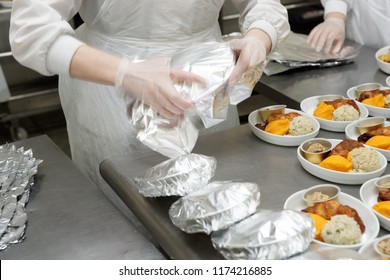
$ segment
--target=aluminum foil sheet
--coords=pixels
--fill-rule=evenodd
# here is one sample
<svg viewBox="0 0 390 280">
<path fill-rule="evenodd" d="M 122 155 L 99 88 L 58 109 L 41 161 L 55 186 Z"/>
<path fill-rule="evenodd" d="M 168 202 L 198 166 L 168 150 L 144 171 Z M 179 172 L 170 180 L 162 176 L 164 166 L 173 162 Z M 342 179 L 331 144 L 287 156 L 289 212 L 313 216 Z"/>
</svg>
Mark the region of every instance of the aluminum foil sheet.
<svg viewBox="0 0 390 280">
<path fill-rule="evenodd" d="M 264 73 L 269 76 L 293 69 L 304 67 L 329 67 L 351 63 L 356 56 L 358 55 L 360 46 L 355 43 L 350 42 L 346 42 L 340 52 L 336 54 L 327 54 L 324 52 L 317 52 L 306 43 L 307 35 L 291 32 L 287 38 L 276 51 L 269 56 L 270 61 L 264 70 Z"/>
<path fill-rule="evenodd" d="M 255 212 L 260 203 L 260 189 L 257 184 L 248 182 L 216 181 L 210 183 L 200 190 L 192 192 L 173 203 L 169 210 L 169 215 L 174 225 L 178 227 L 182 230 L 188 233 L 193 233 L 202 232 L 209 234 L 214 231 L 225 229 L 237 222 L 249 216 Z"/>
<path fill-rule="evenodd" d="M 258 259 L 265 260 L 270 259 L 272 260 L 285 259 L 305 251 L 309 246 L 315 235 L 315 228 L 312 219 L 307 215 L 298 211 L 292 210 L 273 211 L 264 209 L 259 210 L 251 216 L 232 226 L 226 230 L 212 233 L 211 238 L 214 247 L 227 259 L 245 259 L 254 260 Z"/>
<path fill-rule="evenodd" d="M 34 176 L 37 172 L 38 165 L 43 161 L 34 158 L 31 150 L 24 151 L 24 147 L 17 149 L 12 145 L 7 144 L 0 147 L 0 250 L 6 249 L 9 245 L 21 242 L 24 236 L 27 220 L 27 215 L 25 210 L 25 206 L 28 202 L 30 190 L 34 183 Z"/>
<path fill-rule="evenodd" d="M 230 103 L 227 88 L 228 79 L 235 65 L 235 57 L 233 52 L 226 43 L 209 42 L 209 43 L 196 44 L 175 54 L 171 60 L 171 64 L 172 68 L 183 70 L 196 74 L 204 78 L 207 82 L 207 86 L 203 86 L 196 83 L 189 84 L 187 83 L 175 84 L 175 87 L 179 93 L 194 104 L 194 108 L 175 120 L 170 120 L 156 114 L 156 112 L 141 102 L 137 102 L 133 108 L 132 115 L 132 125 L 138 129 L 137 138 L 148 147 L 168 157 L 173 158 L 191 152 L 197 140 L 200 129 L 213 126 L 225 120 L 227 116 L 228 106 Z"/>
<path fill-rule="evenodd" d="M 183 196 L 189 193 L 202 188 L 207 185 L 215 173 L 216 165 L 216 158 L 192 153 L 186 155 L 180 156 L 176 158 L 165 161 L 147 170 L 146 173 L 141 176 L 135 178 L 135 183 L 139 191 L 143 196 L 148 197 L 173 196 Z"/>
</svg>

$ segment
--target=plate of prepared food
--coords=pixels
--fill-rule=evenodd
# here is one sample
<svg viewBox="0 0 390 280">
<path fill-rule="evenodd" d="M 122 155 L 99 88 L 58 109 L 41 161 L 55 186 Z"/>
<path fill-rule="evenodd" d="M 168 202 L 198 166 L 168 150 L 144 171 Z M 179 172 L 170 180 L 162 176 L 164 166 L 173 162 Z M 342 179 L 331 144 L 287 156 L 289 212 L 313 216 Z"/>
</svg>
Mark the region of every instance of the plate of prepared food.
<svg viewBox="0 0 390 280">
<path fill-rule="evenodd" d="M 337 200 L 332 200 L 316 203 L 310 207 L 302 198 L 306 190 L 301 190 L 288 197 L 284 205 L 284 209 L 291 209 L 308 213 L 313 219 L 316 229 L 316 235 L 313 242 L 323 245 L 336 248 L 353 249 L 357 249 L 376 238 L 380 229 L 379 223 L 376 217 L 373 213 L 364 203 L 350 195 L 342 192 L 339 193 Z"/>
<path fill-rule="evenodd" d="M 301 110 L 306 113 L 315 117 L 320 124 L 320 127 L 325 130 L 337 132 L 344 132 L 346 126 L 354 121 L 368 117 L 368 109 L 360 103 L 355 102 L 355 100 L 344 97 L 340 95 L 324 95 L 322 96 L 314 96 L 304 99 L 300 104 Z"/>
<path fill-rule="evenodd" d="M 251 112 L 248 118 L 249 125 L 253 133 L 262 140 L 269 143 L 282 146 L 298 146 L 305 140 L 316 137 L 319 133 L 320 125 L 315 118 L 301 111 L 282 107 L 281 111 L 278 109 L 276 113 L 268 115 L 265 121 L 262 113 L 270 111 L 268 108 L 273 108 L 278 105 L 266 107 Z"/>
<path fill-rule="evenodd" d="M 311 174 L 322 179 L 332 182 L 337 183 L 352 185 L 362 184 L 368 180 L 381 176 L 384 172 L 387 166 L 387 159 L 380 153 L 374 149 L 365 146 L 356 140 L 348 139 L 341 140 L 339 139 L 327 139 L 332 143 L 332 147 L 329 153 L 318 163 L 314 163 L 305 157 L 303 147 L 307 143 L 302 143 L 297 150 L 297 157 L 303 168 Z M 313 145 L 319 144 L 314 139 L 313 140 Z"/>
<path fill-rule="evenodd" d="M 364 244 L 359 250 L 359 254 L 361 254 L 364 259 L 371 260 L 381 260 L 385 258 L 382 258 L 381 254 L 379 254 L 375 248 L 376 244 L 377 246 L 379 242 L 383 242 L 383 240 L 387 240 L 388 243 L 390 238 L 390 234 L 386 235 L 384 235 Z"/>
<path fill-rule="evenodd" d="M 359 129 L 362 122 L 358 121 L 353 122 L 345 128 L 345 133 L 347 138 L 350 139 L 356 140 L 362 143 L 375 149 L 384 155 L 389 162 L 390 160 L 390 121 L 386 121 L 383 117 L 383 126 L 375 128 L 373 130 L 362 133 Z M 365 121 L 369 121 L 374 120 L 378 117 L 371 117 L 364 120 Z"/>
<path fill-rule="evenodd" d="M 376 182 L 381 178 L 388 178 L 390 182 L 390 175 L 380 177 L 369 180 L 362 185 L 360 189 L 360 197 L 363 202 L 372 210 L 377 217 L 382 227 L 389 231 L 390 231 L 390 188 L 383 190 L 379 193 L 379 189 L 376 185 Z"/>
<path fill-rule="evenodd" d="M 385 87 L 379 84 L 373 83 L 367 83 L 362 85 L 354 86 L 347 90 L 348 97 L 352 99 L 365 106 L 369 110 L 369 115 L 389 118 L 390 114 L 390 87 Z"/>
</svg>

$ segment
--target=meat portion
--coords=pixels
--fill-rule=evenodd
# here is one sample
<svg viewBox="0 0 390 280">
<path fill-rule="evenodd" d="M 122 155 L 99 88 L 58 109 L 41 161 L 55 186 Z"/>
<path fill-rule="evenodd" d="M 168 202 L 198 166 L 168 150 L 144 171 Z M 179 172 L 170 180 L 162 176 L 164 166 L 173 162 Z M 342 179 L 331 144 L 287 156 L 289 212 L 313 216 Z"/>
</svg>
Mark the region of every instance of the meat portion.
<svg viewBox="0 0 390 280">
<path fill-rule="evenodd" d="M 384 201 L 390 201 L 390 188 L 379 188 L 378 197 L 377 201 L 379 202 Z"/>
<path fill-rule="evenodd" d="M 360 110 L 355 101 L 350 99 L 344 99 L 340 98 L 332 101 L 325 101 L 326 104 L 331 105 L 336 109 L 340 107 L 341 106 L 345 105 L 349 105 L 353 107 L 360 113 Z"/>
<path fill-rule="evenodd" d="M 390 127 L 382 127 L 375 130 L 369 132 L 363 133 L 363 134 L 359 136 L 357 140 L 362 143 L 366 143 L 368 140 L 374 136 L 379 136 L 377 135 L 386 136 L 390 136 Z"/>
<path fill-rule="evenodd" d="M 280 120 L 289 119 L 290 121 L 294 118 L 298 116 L 300 116 L 300 114 L 295 112 L 289 112 L 291 113 L 283 114 L 276 114 L 270 115 L 268 119 L 267 120 L 267 124 L 271 122 L 276 120 Z"/>
<path fill-rule="evenodd" d="M 323 202 L 317 203 L 313 206 L 312 207 L 308 207 L 302 210 L 303 212 L 316 214 L 321 216 L 326 219 L 329 220 L 335 215 L 341 215 L 343 214 L 348 216 L 354 219 L 358 224 L 362 233 L 364 233 L 365 229 L 365 226 L 357 211 L 353 208 L 348 206 L 342 205 L 336 201 L 332 200 L 331 200 Z"/>
<path fill-rule="evenodd" d="M 349 139 L 345 139 L 335 146 L 330 153 L 329 156 L 334 155 L 339 155 L 344 157 L 347 158 L 348 153 L 354 149 L 356 148 L 363 147 L 365 146 L 361 143 L 355 140 Z"/>
</svg>

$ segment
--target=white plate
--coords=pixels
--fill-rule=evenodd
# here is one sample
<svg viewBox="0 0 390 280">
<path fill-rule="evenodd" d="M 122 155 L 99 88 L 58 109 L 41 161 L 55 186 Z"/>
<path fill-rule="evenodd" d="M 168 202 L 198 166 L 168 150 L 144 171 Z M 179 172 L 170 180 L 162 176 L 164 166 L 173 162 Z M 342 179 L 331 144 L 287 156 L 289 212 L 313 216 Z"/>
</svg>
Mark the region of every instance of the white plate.
<svg viewBox="0 0 390 280">
<path fill-rule="evenodd" d="M 378 192 L 377 187 L 376 188 L 374 181 L 378 178 L 374 178 L 374 179 L 369 180 L 362 185 L 360 189 L 360 197 L 361 199 L 367 206 L 377 217 L 382 227 L 389 231 L 390 231 L 390 218 L 388 218 L 384 216 L 376 211 L 372 209 L 372 206 L 377 203 Z"/>
<path fill-rule="evenodd" d="M 2 6 L 6 8 L 11 8 L 12 6 L 13 1 L 0 1 L 0 6 Z"/>
<path fill-rule="evenodd" d="M 389 87 L 390 87 L 390 76 L 386 78 L 386 82 Z"/>
<path fill-rule="evenodd" d="M 345 133 L 347 138 L 355 140 L 361 135 L 357 128 L 356 127 L 356 122 L 354 122 L 350 124 L 345 128 Z M 378 151 L 384 155 L 389 162 L 390 160 L 390 150 L 387 150 L 373 147 L 366 145 L 364 146 L 370 147 Z M 390 126 L 390 122 L 389 121 L 385 121 L 385 126 Z"/>
<path fill-rule="evenodd" d="M 390 108 L 383 108 L 367 105 L 360 102 L 356 100 L 357 96 L 356 97 L 355 91 L 356 85 L 355 87 L 351 87 L 347 92 L 348 97 L 355 100 L 358 104 L 361 104 L 367 108 L 369 112 L 369 115 L 374 116 L 376 116 L 388 118 L 390 117 Z M 383 86 L 379 89 L 383 90 L 384 89 L 390 89 L 389 87 L 383 87 Z"/>
<path fill-rule="evenodd" d="M 387 166 L 387 159 L 382 154 L 378 152 L 381 163 L 381 168 L 375 171 L 363 173 L 353 173 L 336 171 L 320 167 L 320 166 L 312 163 L 307 160 L 302 156 L 300 151 L 300 147 L 298 147 L 297 152 L 298 159 L 304 169 L 313 175 L 320 178 L 331 182 L 344 184 L 351 185 L 362 184 L 368 180 L 378 177 L 384 172 Z M 334 146 L 341 142 L 343 140 L 335 139 L 327 139 L 332 142 Z"/>
<path fill-rule="evenodd" d="M 264 124 L 259 115 L 259 110 L 256 110 L 250 113 L 248 120 L 249 125 L 252 131 L 257 137 L 266 142 L 277 145 L 284 146 L 298 146 L 304 141 L 315 137 L 319 134 L 320 125 L 317 120 L 313 117 L 301 111 L 296 110 L 292 109 L 286 108 L 285 113 L 295 112 L 307 117 L 313 122 L 315 130 L 313 132 L 306 135 L 296 136 L 286 135 L 282 136 L 270 133 L 260 129 L 255 126 L 257 124 Z"/>
<path fill-rule="evenodd" d="M 313 116 L 315 110 L 321 101 L 326 95 L 324 96 L 314 96 L 304 99 L 300 104 L 301 110 L 307 114 L 312 116 L 320 123 L 320 127 L 325 130 L 337 132 L 344 132 L 347 125 L 353 122 L 354 121 L 338 121 L 328 120 L 320 118 Z M 360 115 L 359 119 L 363 119 L 368 117 L 368 110 L 364 105 L 363 107 L 362 103 L 356 102 L 356 103 L 360 110 Z"/>
<path fill-rule="evenodd" d="M 377 260 L 381 260 L 381 258 L 379 254 L 375 252 L 375 251 L 373 246 L 376 241 L 383 237 L 388 236 L 390 237 L 390 235 L 386 235 L 377 238 L 366 243 L 360 248 L 358 252 L 362 255 L 364 259 Z"/>
<path fill-rule="evenodd" d="M 338 199 L 339 203 L 353 208 L 357 211 L 363 222 L 366 228 L 364 233 L 362 235 L 360 244 L 348 245 L 338 245 L 326 243 L 318 240 L 313 240 L 313 242 L 327 246 L 336 248 L 353 249 L 357 249 L 360 247 L 376 238 L 379 232 L 380 228 L 379 223 L 376 217 L 373 213 L 364 203 L 357 199 L 345 193 L 341 192 Z M 302 195 L 305 190 L 301 190 L 293 194 L 286 200 L 284 205 L 284 209 L 290 209 L 300 211 L 308 206 L 306 204 L 302 199 Z"/>
</svg>

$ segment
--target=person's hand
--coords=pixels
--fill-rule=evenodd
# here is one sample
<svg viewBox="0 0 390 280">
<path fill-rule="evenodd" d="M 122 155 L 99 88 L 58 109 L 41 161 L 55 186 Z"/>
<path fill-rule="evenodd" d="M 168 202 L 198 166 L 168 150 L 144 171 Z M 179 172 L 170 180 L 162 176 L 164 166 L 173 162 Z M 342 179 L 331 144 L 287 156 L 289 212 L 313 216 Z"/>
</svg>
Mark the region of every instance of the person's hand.
<svg viewBox="0 0 390 280">
<path fill-rule="evenodd" d="M 307 43 L 318 52 L 324 49 L 325 53 L 330 53 L 334 54 L 338 53 L 341 49 L 344 43 L 345 37 L 345 23 L 343 19 L 335 18 L 332 17 L 325 19 L 325 21 L 315 27 L 310 33 L 307 40 Z"/>
<path fill-rule="evenodd" d="M 204 80 L 200 77 L 191 73 L 174 69 L 169 66 L 170 58 L 159 58 L 143 61 L 138 63 L 132 62 L 124 58 L 119 65 L 116 76 L 115 86 L 120 96 L 125 99 L 127 105 L 136 99 L 140 100 L 157 111 L 161 115 L 168 118 L 174 118 L 183 113 L 192 107 L 192 103 L 180 95 L 175 88 L 173 84 L 187 82 L 192 83 L 194 82 L 204 84 Z"/>
<path fill-rule="evenodd" d="M 247 70 L 263 62 L 266 58 L 267 53 L 265 44 L 262 40 L 251 37 L 245 37 L 241 39 L 234 39 L 229 42 L 231 49 L 234 50 L 238 58 L 237 62 L 230 76 L 229 81 L 229 86 L 231 86 L 241 79 L 243 73 Z"/>
</svg>

